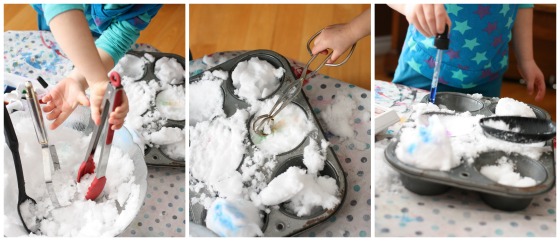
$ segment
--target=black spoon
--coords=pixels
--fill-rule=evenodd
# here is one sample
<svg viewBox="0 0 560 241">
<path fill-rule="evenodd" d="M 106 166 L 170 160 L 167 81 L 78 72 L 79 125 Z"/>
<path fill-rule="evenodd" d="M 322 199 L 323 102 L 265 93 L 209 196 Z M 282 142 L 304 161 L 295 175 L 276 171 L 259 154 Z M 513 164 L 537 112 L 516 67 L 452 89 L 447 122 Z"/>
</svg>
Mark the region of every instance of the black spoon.
<svg viewBox="0 0 560 241">
<path fill-rule="evenodd" d="M 531 143 L 547 141 L 556 136 L 556 127 L 554 122 L 550 120 L 515 116 L 495 116 L 491 117 L 480 118 L 480 125 L 485 132 L 490 135 L 503 140 L 519 143 Z M 509 127 L 508 130 L 499 129 L 490 124 L 491 121 L 502 121 Z"/>
<path fill-rule="evenodd" d="M 9 114 L 7 109 L 4 104 L 4 130 L 5 140 L 11 152 L 13 157 L 17 180 L 19 194 L 18 195 L 18 213 L 24 228 L 29 233 L 31 232 L 28 228 L 21 214 L 20 208 L 23 203 L 30 201 L 34 205 L 36 205 L 36 201 L 27 195 L 25 189 L 25 183 L 21 161 L 19 151 L 19 145 L 17 137 Z"/>
</svg>

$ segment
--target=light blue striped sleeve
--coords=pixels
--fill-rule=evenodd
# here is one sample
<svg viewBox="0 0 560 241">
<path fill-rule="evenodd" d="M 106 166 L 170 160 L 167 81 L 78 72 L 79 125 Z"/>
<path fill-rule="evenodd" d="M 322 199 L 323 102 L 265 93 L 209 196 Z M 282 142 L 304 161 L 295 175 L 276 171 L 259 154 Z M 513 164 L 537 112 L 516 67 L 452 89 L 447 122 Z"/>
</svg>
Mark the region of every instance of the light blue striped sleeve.
<svg viewBox="0 0 560 241">
<path fill-rule="evenodd" d="M 114 64 L 118 63 L 118 62 L 136 41 L 140 35 L 140 30 L 126 21 L 116 21 L 109 26 L 101 35 L 95 42 L 96 46 L 102 49 L 106 52 L 113 58 Z"/>
</svg>

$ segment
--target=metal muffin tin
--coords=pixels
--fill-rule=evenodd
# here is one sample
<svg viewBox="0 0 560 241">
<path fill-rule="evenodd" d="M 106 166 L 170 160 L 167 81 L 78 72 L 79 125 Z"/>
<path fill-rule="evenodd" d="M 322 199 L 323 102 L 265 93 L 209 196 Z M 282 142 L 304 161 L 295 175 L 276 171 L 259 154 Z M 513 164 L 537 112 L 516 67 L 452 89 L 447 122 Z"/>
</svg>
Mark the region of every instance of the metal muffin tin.
<svg viewBox="0 0 560 241">
<path fill-rule="evenodd" d="M 299 217 L 280 204 L 278 209 L 270 208 L 270 213 L 261 212 L 264 216 L 262 230 L 265 236 L 289 236 L 294 235 L 327 220 L 331 216 L 341 207 L 345 197 L 346 191 L 346 181 L 343 170 L 332 148 L 330 146 L 327 150 L 327 155 L 324 169 L 318 174 L 330 176 L 335 179 L 339 189 L 337 195 L 342 201 L 333 209 L 328 210 L 318 207 L 311 211 L 310 215 Z M 286 70 L 284 76 L 280 79 L 281 83 L 280 87 L 273 93 L 264 99 L 274 96 L 273 95 L 287 87 L 287 82 L 294 81 L 297 79 L 291 70 L 291 66 L 284 57 L 275 52 L 267 50 L 255 50 L 243 54 L 211 69 L 208 71 L 219 70 L 228 71 L 228 79 L 222 83 L 221 87 L 224 94 L 223 110 L 228 117 L 232 115 L 239 109 L 243 109 L 250 106 L 234 94 L 235 88 L 232 83 L 231 74 L 239 62 L 248 60 L 253 57 L 257 57 L 261 60 L 265 60 L 271 64 L 276 68 L 281 67 Z M 310 121 L 312 121 L 318 130 L 311 133 L 293 150 L 277 155 L 276 159 L 278 163 L 267 179 L 267 183 L 285 171 L 291 166 L 306 167 L 303 163 L 303 150 L 309 143 L 310 138 L 315 139 L 319 144 L 322 139 L 327 139 L 303 91 L 302 90 L 292 102 L 302 108 Z M 195 223 L 205 225 L 206 211 L 202 205 L 190 203 L 189 220 Z M 203 190 L 199 193 L 189 191 L 190 198 L 196 197 L 200 197 L 201 193 L 209 194 L 207 190 Z M 200 74 L 189 78 L 190 83 L 200 80 L 202 74 Z M 245 155 L 253 155 L 253 147 L 248 147 Z M 247 123 L 248 132 L 252 132 L 250 125 L 253 117 L 250 117 Z M 250 133 L 246 136 L 251 142 Z"/>
<path fill-rule="evenodd" d="M 535 160 L 518 153 L 507 154 L 500 151 L 491 151 L 482 153 L 470 164 L 464 162 L 449 171 L 427 170 L 417 168 L 400 161 L 396 155 L 396 147 L 399 141 L 391 141 L 385 151 L 385 156 L 388 162 L 400 175 L 401 180 L 405 188 L 420 195 L 438 195 L 444 193 L 452 187 L 470 190 L 479 192 L 482 200 L 490 206 L 497 209 L 508 211 L 524 210 L 531 202 L 534 197 L 545 193 L 552 189 L 555 183 L 555 165 L 552 151 L 543 153 L 539 159 Z M 483 165 L 494 165 L 499 158 L 504 156 L 513 161 L 519 173 L 523 176 L 531 177 L 537 181 L 537 186 L 523 188 L 501 185 L 481 174 L 479 170 Z M 488 116 L 493 114 L 498 99 L 484 97 L 479 100 L 465 94 L 449 92 L 437 93 L 436 104 L 445 104 L 450 110 L 463 111 L 469 111 L 474 114 L 480 114 Z M 535 106 L 529 105 L 539 118 L 550 119 L 550 115 L 544 110 Z M 425 103 L 429 100 L 427 95 L 420 101 Z M 548 141 L 545 146 L 552 146 L 552 141 Z"/>
<path fill-rule="evenodd" d="M 141 78 L 134 81 L 150 81 L 154 79 L 159 82 L 160 80 L 155 74 L 155 63 L 160 59 L 164 57 L 173 58 L 185 69 L 185 60 L 182 56 L 170 53 L 152 52 L 146 52 L 130 51 L 126 53 L 137 57 L 145 59 L 144 73 Z M 147 146 L 144 152 L 146 164 L 152 166 L 162 166 L 185 167 L 185 160 L 176 160 L 169 157 L 161 150 L 159 148 Z M 184 130 L 185 126 L 185 120 L 180 121 L 178 120 L 167 119 L 165 124 L 161 127 L 177 127 Z M 154 57 L 154 61 L 151 62 L 143 56 L 148 53 Z M 156 109 L 155 98 L 151 104 L 150 110 Z M 185 87 L 184 82 L 175 86 L 180 86 Z M 156 92 L 156 99 L 158 95 L 161 91 Z"/>
</svg>

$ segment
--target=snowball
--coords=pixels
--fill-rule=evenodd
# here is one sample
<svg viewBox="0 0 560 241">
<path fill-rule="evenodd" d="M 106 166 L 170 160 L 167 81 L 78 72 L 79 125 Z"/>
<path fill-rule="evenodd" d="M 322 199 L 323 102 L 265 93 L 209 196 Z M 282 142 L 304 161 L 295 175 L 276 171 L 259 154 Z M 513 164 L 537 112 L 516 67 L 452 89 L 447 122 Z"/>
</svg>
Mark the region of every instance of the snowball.
<svg viewBox="0 0 560 241">
<path fill-rule="evenodd" d="M 133 81 L 138 80 L 144 76 L 146 63 L 144 59 L 143 59 L 130 54 L 126 54 L 123 58 L 120 59 L 113 69 L 115 71 L 119 73 L 121 77 L 127 77 L 133 80 Z"/>
<path fill-rule="evenodd" d="M 338 136 L 346 138 L 354 138 L 353 124 L 353 120 L 352 116 L 354 111 L 357 109 L 357 105 L 355 101 L 351 98 L 345 95 L 338 91 L 334 103 L 331 105 L 326 107 L 324 111 L 321 112 L 320 117 L 324 120 L 327 125 L 328 130 L 332 133 Z"/>
<path fill-rule="evenodd" d="M 421 125 L 416 128 L 403 129 L 400 137 L 400 141 L 396 149 L 397 157 L 402 161 L 410 165 L 423 169 L 429 169 L 434 170 L 447 171 L 459 165 L 461 159 L 455 158 L 449 137 L 447 135 L 445 128 L 437 116 L 430 116 L 429 121 L 429 125 L 426 127 Z"/>
<path fill-rule="evenodd" d="M 217 185 L 220 180 L 228 176 L 238 168 L 242 160 L 245 150 L 244 139 L 247 133 L 245 126 L 249 114 L 243 110 L 238 110 L 234 115 L 229 118 L 220 117 L 213 120 L 199 123 L 194 127 L 190 127 L 190 156 L 189 163 L 191 175 L 197 179 L 205 182 L 210 185 Z"/>
<path fill-rule="evenodd" d="M 263 223 L 260 217 L 259 211 L 252 203 L 245 200 L 239 199 L 234 200 L 218 198 L 212 204 L 208 211 L 206 219 L 206 224 L 208 228 L 220 236 L 225 237 L 247 237 L 262 236 L 263 234 L 261 229 Z"/>
<path fill-rule="evenodd" d="M 269 63 L 265 60 L 260 60 L 256 57 L 252 57 L 251 60 L 239 62 L 232 73 L 232 78 L 233 84 L 236 89 L 235 94 L 242 98 L 250 100 L 254 100 L 267 97 L 277 89 L 280 85 L 280 79 L 283 75 L 285 71 L 282 67 L 275 69 L 274 66 Z"/>
<path fill-rule="evenodd" d="M 210 72 L 206 72 L 209 76 L 212 80 L 208 80 L 204 79 L 190 84 L 189 88 L 189 124 L 193 125 L 199 122 L 209 120 L 217 116 L 225 116 L 223 109 L 224 94 L 221 88 L 222 80 L 220 79 L 214 78 Z"/>
<path fill-rule="evenodd" d="M 157 78 L 165 83 L 172 84 L 180 84 L 184 83 L 185 75 L 185 71 L 181 64 L 174 58 L 162 57 L 156 61 L 155 66 L 154 73 Z"/>
<path fill-rule="evenodd" d="M 157 96 L 155 100 L 156 108 L 167 118 L 172 120 L 176 120 L 180 121 L 185 119 L 185 90 L 184 86 L 171 86 L 171 87 L 160 92 Z"/>
<path fill-rule="evenodd" d="M 537 185 L 537 182 L 533 179 L 529 177 L 522 177 L 519 173 L 514 171 L 515 167 L 512 161 L 508 160 L 507 157 L 502 157 L 497 161 L 497 165 L 487 165 L 483 166 L 480 170 L 481 174 L 482 174 L 490 179 L 499 183 L 503 185 L 509 186 L 520 187 L 529 187 Z"/>
<path fill-rule="evenodd" d="M 182 129 L 177 127 L 162 127 L 161 129 L 151 134 L 146 136 L 145 139 L 150 142 L 159 145 L 165 145 L 175 143 L 180 141 L 184 138 L 184 134 Z"/>
<path fill-rule="evenodd" d="M 304 148 L 303 161 L 309 173 L 313 173 L 314 174 L 318 172 L 323 170 L 326 158 L 326 152 L 329 145 L 328 141 L 322 140 L 321 147 L 319 147 L 318 143 L 314 139 L 310 139 L 309 145 Z"/>
<path fill-rule="evenodd" d="M 526 104 L 522 102 L 520 102 L 511 98 L 501 98 L 496 105 L 495 114 L 499 116 L 518 116 L 536 118 L 536 114 L 534 112 L 531 107 L 530 107 Z"/>
</svg>

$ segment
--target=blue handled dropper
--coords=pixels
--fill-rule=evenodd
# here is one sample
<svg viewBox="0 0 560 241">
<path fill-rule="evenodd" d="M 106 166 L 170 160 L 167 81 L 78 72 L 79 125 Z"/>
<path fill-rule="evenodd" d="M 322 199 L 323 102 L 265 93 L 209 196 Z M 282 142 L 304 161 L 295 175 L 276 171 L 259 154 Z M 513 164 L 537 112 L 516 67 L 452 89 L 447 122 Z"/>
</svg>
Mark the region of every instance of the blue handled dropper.
<svg viewBox="0 0 560 241">
<path fill-rule="evenodd" d="M 430 102 L 435 104 L 435 100 L 437 91 L 437 87 L 439 80 L 439 75 L 442 59 L 443 50 L 447 50 L 449 47 L 448 29 L 448 25 L 446 23 L 445 28 L 445 29 L 443 34 L 438 34 L 434 39 L 434 45 L 437 49 L 434 71 L 431 85 L 430 96 Z"/>
</svg>

